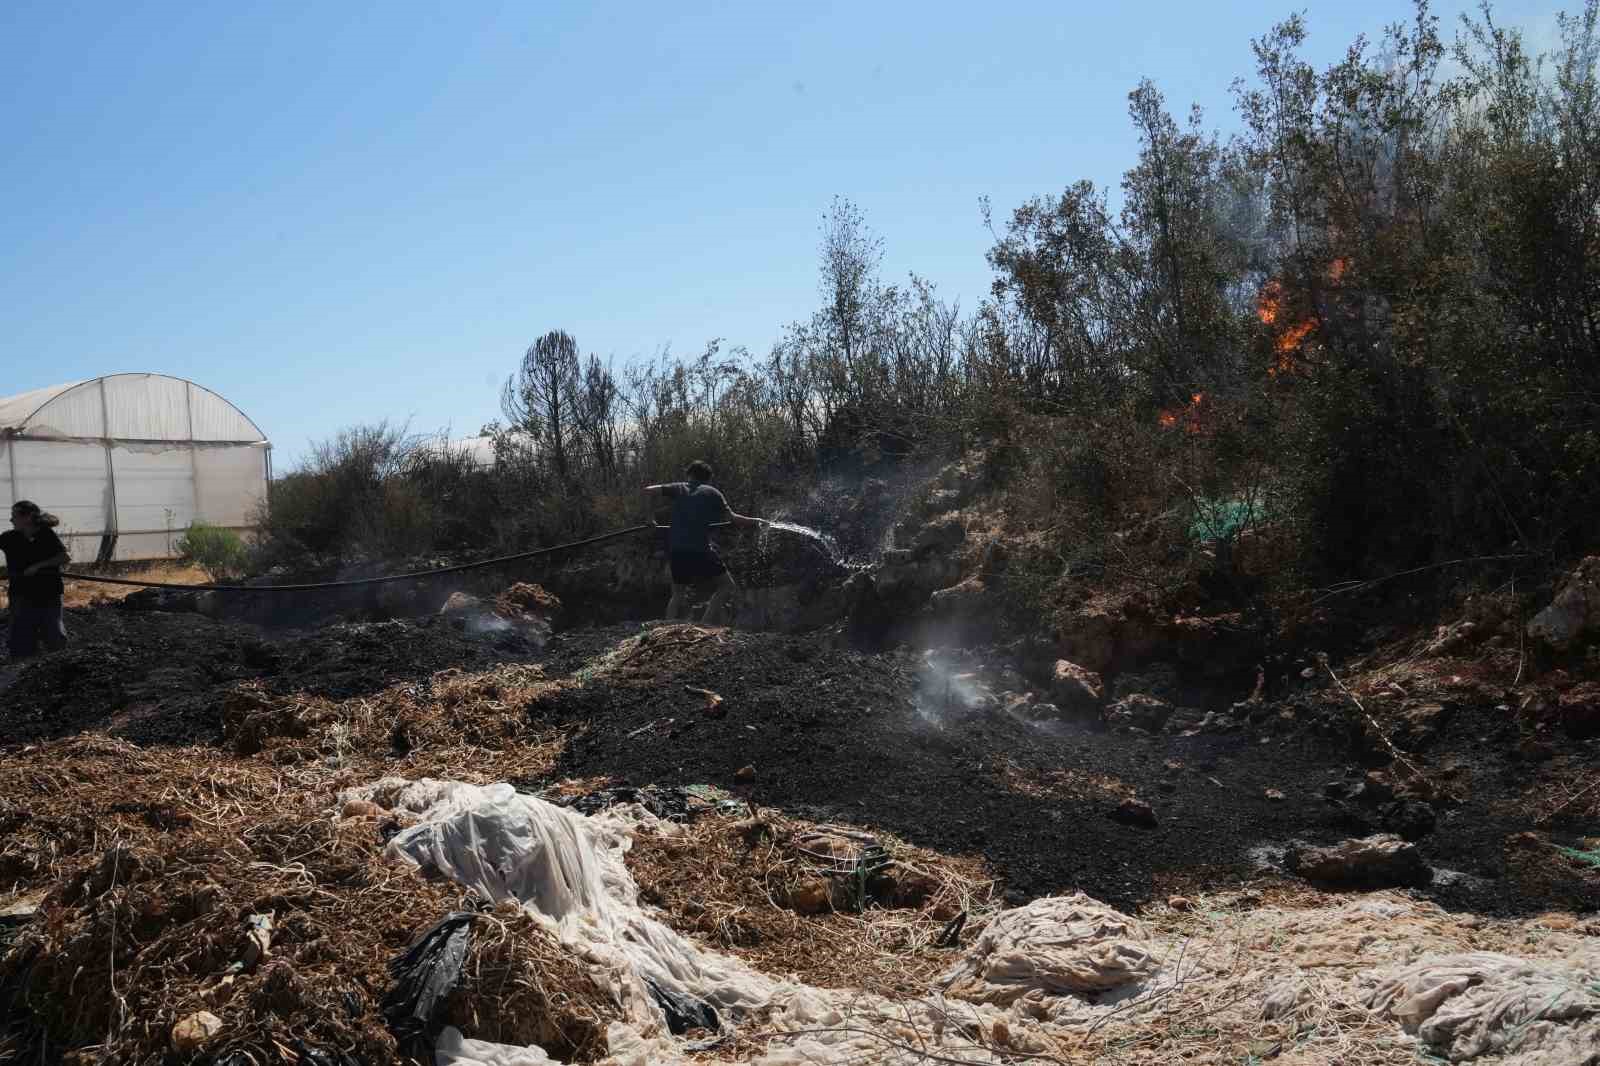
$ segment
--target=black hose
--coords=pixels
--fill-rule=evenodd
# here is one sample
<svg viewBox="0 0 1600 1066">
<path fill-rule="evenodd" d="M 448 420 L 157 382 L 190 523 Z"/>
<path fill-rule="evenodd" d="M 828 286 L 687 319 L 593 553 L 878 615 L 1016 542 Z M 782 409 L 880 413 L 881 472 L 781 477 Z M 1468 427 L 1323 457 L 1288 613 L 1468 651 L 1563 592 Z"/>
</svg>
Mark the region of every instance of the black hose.
<svg viewBox="0 0 1600 1066">
<path fill-rule="evenodd" d="M 640 532 L 661 528 L 653 524 L 643 524 L 577 541 L 531 551 L 432 570 L 360 579 L 319 583 L 257 586 L 245 585 L 189 585 L 63 572 L 62 578 L 105 584 L 186 591 L 257 592 L 303 592 L 355 587 L 426 578 L 496 566 L 592 545 Z"/>
</svg>

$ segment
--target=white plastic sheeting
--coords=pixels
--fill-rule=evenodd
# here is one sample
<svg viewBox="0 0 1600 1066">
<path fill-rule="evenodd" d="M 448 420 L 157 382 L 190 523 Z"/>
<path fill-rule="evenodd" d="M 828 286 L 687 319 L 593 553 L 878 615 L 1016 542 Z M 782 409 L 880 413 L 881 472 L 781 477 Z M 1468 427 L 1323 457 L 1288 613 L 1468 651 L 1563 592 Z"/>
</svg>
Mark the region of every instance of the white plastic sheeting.
<svg viewBox="0 0 1600 1066">
<path fill-rule="evenodd" d="M 621 1004 L 630 1019 L 649 1027 L 662 1018 L 648 990 L 651 984 L 676 996 L 707 1002 L 722 1014 L 743 1014 L 766 1005 L 775 983 L 737 961 L 703 951 L 642 911 L 636 899 L 636 886 L 621 860 L 632 838 L 611 819 L 591 819 L 526 795 L 505 784 L 483 787 L 425 780 L 414 784 L 390 781 L 345 797 L 366 799 L 420 813 L 424 821 L 392 838 L 390 853 L 470 887 L 491 902 L 515 901 L 554 928 L 563 942 L 620 978 Z"/>
<path fill-rule="evenodd" d="M 1366 1000 L 1371 1008 L 1391 1015 L 1433 1052 L 1452 1062 L 1464 1062 L 1484 1056 L 1504 1056 L 1520 1066 L 1563 1066 L 1600 1060 L 1600 949 L 1557 960 L 1532 960 L 1485 951 L 1430 958 L 1383 976 Z"/>
<path fill-rule="evenodd" d="M 1081 894 L 1068 897 L 1047 897 L 1000 914 L 989 924 L 970 951 L 939 981 L 951 995 L 964 1000 L 1007 1006 L 1026 1000 L 1030 1012 L 1044 1012 L 1045 1006 L 1069 994 L 1102 993 L 1144 983 L 1161 969 L 1149 935 L 1138 921 Z"/>
<path fill-rule="evenodd" d="M 983 1064 L 1009 1061 L 1005 1052 L 971 1036 L 1006 1026 L 1005 1015 L 992 1006 L 964 1003 L 948 1005 L 939 997 L 913 1002 L 893 1002 L 856 991 L 818 989 L 769 977 L 734 959 L 701 948 L 648 915 L 637 902 L 637 889 L 622 860 L 636 828 L 671 831 L 641 808 L 617 808 L 589 818 L 499 785 L 485 787 L 433 780 L 388 779 L 339 795 L 340 809 L 353 798 L 416 814 L 419 823 L 395 836 L 388 846 L 391 855 L 453 878 L 493 901 L 516 900 L 559 935 L 563 943 L 607 977 L 627 1020 L 609 1027 L 606 1066 L 677 1066 L 687 1061 L 682 1044 L 670 1036 L 645 982 L 713 1004 L 726 1024 L 744 1021 L 787 1034 L 751 1062 L 766 1066 L 814 1066 L 868 1062 L 896 1066 L 928 1062 L 925 1052 L 960 1051 L 959 1063 Z M 436 1050 L 438 1066 L 528 1066 L 545 1061 L 538 1052 L 474 1040 L 447 1031 Z"/>
<path fill-rule="evenodd" d="M 270 470 L 270 446 L 260 429 L 226 399 L 189 381 L 153 374 L 122 374 L 62 385 L 0 399 L 0 500 L 31 499 L 63 519 L 59 531 L 76 561 L 92 561 L 110 537 L 116 537 L 112 558 L 122 560 L 171 557 L 184 530 L 196 519 L 246 532 L 265 494 Z"/>
<path fill-rule="evenodd" d="M 1366 1003 L 1389 1051 L 1412 1039 L 1429 1057 L 1517 1066 L 1563 1066 L 1600 1061 L 1600 957 L 1584 937 L 1551 934 L 1549 958 L 1460 952 L 1461 936 L 1477 936 L 1482 923 L 1458 926 L 1439 908 L 1388 894 L 1305 910 L 1253 907 L 1206 914 L 1186 934 L 1162 933 L 1083 895 L 1042 899 L 999 915 L 925 996 L 898 1002 L 851 989 L 821 989 L 771 977 L 676 935 L 643 909 L 623 860 L 634 832 L 675 832 L 639 808 L 616 808 L 588 818 L 499 786 L 388 779 L 338 797 L 367 799 L 417 815 L 416 824 L 390 841 L 391 855 L 455 878 L 491 900 L 519 900 L 614 990 L 626 1021 L 611 1024 L 604 1066 L 731 1066 L 670 1036 L 643 983 L 647 979 L 722 1007 L 724 1021 L 763 1035 L 764 1050 L 745 1061 L 760 1066 L 991 1064 L 1025 1061 L 1078 1061 L 1063 1050 L 1104 1024 L 1149 1035 L 1154 1018 L 1211 1018 L 1264 1038 L 1232 1046 L 1199 1038 L 1193 1063 L 1239 1062 L 1246 1045 L 1297 1046 L 1284 1062 L 1364 1061 L 1359 1050 L 1379 1047 L 1368 1030 L 1353 1044 L 1343 1006 L 1332 1028 L 1313 1020 L 1327 1004 Z M 447 1029 L 437 1047 L 437 1066 L 539 1066 L 552 1061 L 543 1051 L 472 1040 Z"/>
</svg>

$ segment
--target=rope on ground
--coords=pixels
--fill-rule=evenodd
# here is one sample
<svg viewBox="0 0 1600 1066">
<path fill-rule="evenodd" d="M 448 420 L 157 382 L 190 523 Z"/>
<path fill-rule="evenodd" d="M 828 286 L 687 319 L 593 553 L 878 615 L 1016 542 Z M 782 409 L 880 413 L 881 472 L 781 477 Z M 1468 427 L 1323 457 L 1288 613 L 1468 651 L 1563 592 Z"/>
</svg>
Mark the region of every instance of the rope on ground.
<svg viewBox="0 0 1600 1066">
<path fill-rule="evenodd" d="M 520 553 L 431 570 L 342 581 L 278 585 L 226 585 L 216 584 L 194 585 L 62 572 L 64 579 L 115 585 L 196 592 L 205 591 L 253 593 L 306 592 L 355 587 L 421 579 L 502 565 L 592 545 L 660 527 L 650 524 L 642 524 L 586 539 Z"/>
<path fill-rule="evenodd" d="M 1325 653 L 1321 653 L 1318 657 L 1320 663 L 1339 689 L 1357 708 L 1365 718 L 1377 737 L 1384 744 L 1392 758 L 1406 768 L 1419 781 L 1425 780 L 1425 776 L 1419 768 L 1399 750 L 1355 694 L 1347 688 L 1334 672 Z"/>
<path fill-rule="evenodd" d="M 1540 553 L 1512 553 L 1497 555 L 1488 555 L 1450 560 L 1400 571 L 1376 578 L 1341 582 L 1322 590 L 1320 595 L 1310 601 L 1313 606 L 1335 597 L 1369 588 L 1388 581 L 1448 567 L 1472 563 L 1519 560 L 1540 557 Z"/>
</svg>

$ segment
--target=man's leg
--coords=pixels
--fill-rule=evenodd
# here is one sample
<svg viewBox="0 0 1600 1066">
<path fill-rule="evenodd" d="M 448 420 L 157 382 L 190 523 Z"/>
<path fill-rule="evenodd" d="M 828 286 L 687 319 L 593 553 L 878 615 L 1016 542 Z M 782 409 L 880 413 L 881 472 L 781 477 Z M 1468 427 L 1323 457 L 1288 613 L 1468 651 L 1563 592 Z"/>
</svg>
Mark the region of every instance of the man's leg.
<svg viewBox="0 0 1600 1066">
<path fill-rule="evenodd" d="M 40 609 L 41 621 L 40 630 L 45 647 L 51 651 L 59 651 L 67 646 L 68 637 L 64 622 L 63 607 L 59 604 L 52 607 Z"/>
<path fill-rule="evenodd" d="M 731 573 L 724 571 L 717 580 L 716 588 L 705 609 L 702 622 L 707 625 L 718 624 L 724 607 L 731 595 L 738 592 L 739 588 Z M 729 617 L 726 624 L 732 624 L 732 612 L 730 606 Z"/>
<path fill-rule="evenodd" d="M 37 637 L 38 621 L 33 608 L 14 603 L 11 608 L 11 619 L 8 634 L 8 650 L 12 661 L 22 660 L 32 656 L 37 651 Z"/>
</svg>

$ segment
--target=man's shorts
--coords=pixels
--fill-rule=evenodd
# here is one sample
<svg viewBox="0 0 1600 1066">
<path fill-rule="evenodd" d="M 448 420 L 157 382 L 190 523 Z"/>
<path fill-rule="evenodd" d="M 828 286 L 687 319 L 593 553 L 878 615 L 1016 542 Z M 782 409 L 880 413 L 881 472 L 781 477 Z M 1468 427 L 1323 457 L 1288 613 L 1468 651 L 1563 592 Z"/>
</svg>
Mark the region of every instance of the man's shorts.
<svg viewBox="0 0 1600 1066">
<path fill-rule="evenodd" d="M 701 551 L 671 551 L 669 557 L 672 579 L 673 583 L 679 585 L 695 585 L 721 577 L 727 570 L 715 550 Z"/>
</svg>

